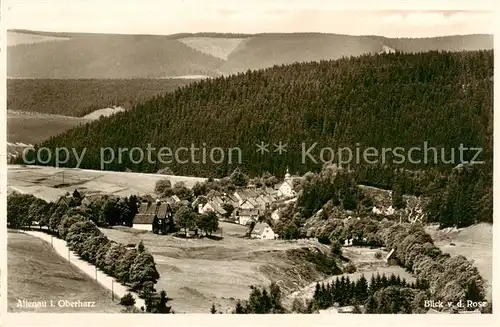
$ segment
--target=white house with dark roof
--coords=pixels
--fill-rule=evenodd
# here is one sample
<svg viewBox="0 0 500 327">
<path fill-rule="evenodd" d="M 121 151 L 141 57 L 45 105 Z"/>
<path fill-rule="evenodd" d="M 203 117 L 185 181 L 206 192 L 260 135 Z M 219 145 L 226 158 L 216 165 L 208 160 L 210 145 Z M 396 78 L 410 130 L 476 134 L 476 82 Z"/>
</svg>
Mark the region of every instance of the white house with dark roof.
<svg viewBox="0 0 500 327">
<path fill-rule="evenodd" d="M 274 232 L 270 226 L 266 223 L 257 223 L 254 228 L 251 234 L 251 238 L 255 238 L 267 240 L 272 240 L 277 239 L 278 235 L 274 233 Z"/>
<path fill-rule="evenodd" d="M 168 232 L 168 230 L 173 223 L 173 218 L 171 209 L 168 203 L 158 201 L 154 203 L 145 202 L 141 203 L 138 209 L 138 213 L 134 217 L 132 223 L 132 227 L 135 229 L 145 230 L 155 232 Z"/>
</svg>

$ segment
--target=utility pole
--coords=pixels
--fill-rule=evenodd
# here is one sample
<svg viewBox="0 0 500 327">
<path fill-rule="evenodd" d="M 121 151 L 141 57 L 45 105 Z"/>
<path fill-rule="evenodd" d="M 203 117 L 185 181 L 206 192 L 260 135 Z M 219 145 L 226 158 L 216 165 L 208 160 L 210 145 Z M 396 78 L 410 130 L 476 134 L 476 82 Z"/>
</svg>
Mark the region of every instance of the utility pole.
<svg viewBox="0 0 500 327">
<path fill-rule="evenodd" d="M 114 302 L 114 280 L 112 280 L 112 299 Z"/>
<path fill-rule="evenodd" d="M 95 279 L 97 282 L 97 266 L 95 266 Z"/>
<path fill-rule="evenodd" d="M 51 233 L 51 245 L 53 248 L 53 236 Z"/>
<path fill-rule="evenodd" d="M 70 250 L 68 247 L 68 261 L 70 261 Z"/>
</svg>

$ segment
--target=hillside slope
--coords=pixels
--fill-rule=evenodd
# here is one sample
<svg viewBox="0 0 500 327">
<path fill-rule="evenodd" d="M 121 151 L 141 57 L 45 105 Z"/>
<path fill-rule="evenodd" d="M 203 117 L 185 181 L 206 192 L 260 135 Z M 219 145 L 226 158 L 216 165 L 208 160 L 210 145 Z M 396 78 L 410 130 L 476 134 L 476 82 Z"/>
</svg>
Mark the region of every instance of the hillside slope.
<svg viewBox="0 0 500 327">
<path fill-rule="evenodd" d="M 8 232 L 8 308 L 9 312 L 64 313 L 87 313 L 91 312 L 98 313 L 119 313 L 121 308 L 117 302 L 112 301 L 110 292 L 88 277 L 78 269 L 61 257 L 45 242 L 32 236 L 22 233 Z M 60 300 L 75 301 L 95 301 L 95 308 L 71 307 L 59 307 L 56 302 Z M 18 299 L 32 301 L 48 301 L 48 308 L 21 308 L 17 307 Z M 54 307 L 50 307 L 50 300 L 53 300 Z"/>
<path fill-rule="evenodd" d="M 161 36 L 148 36 L 102 35 L 96 34 L 94 35 L 82 35 L 72 36 L 69 40 L 53 42 L 42 42 L 30 44 L 19 44 L 8 48 L 7 73 L 8 77 L 25 78 L 162 78 L 183 75 L 199 75 L 218 76 L 217 68 L 222 60 L 193 49 L 176 40 Z"/>
<path fill-rule="evenodd" d="M 83 168 L 100 168 L 100 147 L 140 147 L 146 150 L 148 143 L 157 148 L 166 146 L 175 151 L 178 147 L 192 144 L 209 149 L 239 147 L 242 153 L 241 165 L 235 157 L 231 165 L 227 159 L 221 163 L 198 164 L 190 160 L 183 162 L 173 160 L 171 167 L 176 174 L 207 176 L 224 176 L 238 165 L 251 174 L 267 172 L 283 172 L 288 165 L 292 171 L 306 172 L 322 165 L 319 148 L 349 146 L 354 150 L 372 146 L 378 149 L 401 147 L 423 146 L 424 142 L 447 151 L 458 149 L 460 145 L 484 148 L 483 160 L 490 158 L 492 146 L 493 70 L 493 51 L 482 52 L 405 54 L 385 54 L 317 63 L 301 63 L 199 82 L 136 106 L 133 110 L 100 120 L 84 127 L 74 129 L 41 144 L 50 148 L 63 146 L 88 149 L 82 164 Z M 114 161 L 105 167 L 110 170 L 122 170 L 129 168 L 136 171 L 155 172 L 163 166 L 159 161 L 134 164 L 125 158 L 121 163 Z M 272 152 L 262 155 L 256 152 L 256 144 L 263 142 L 274 144 L 280 141 L 287 144 L 287 151 L 281 155 Z M 303 160 L 303 148 L 308 149 L 314 142 L 318 144 L 311 153 L 316 163 L 312 159 Z M 455 165 L 459 159 L 458 153 L 448 167 Z M 468 152 L 463 159 L 469 159 L 474 153 Z M 67 164 L 74 167 L 75 160 Z M 389 155 L 385 162 L 391 163 Z M 411 166 L 407 161 L 402 166 Z M 446 152 L 447 161 L 451 156 Z M 157 152 L 153 152 L 153 161 Z"/>
<path fill-rule="evenodd" d="M 60 80 L 50 79 L 7 79 L 7 109 L 15 110 L 81 117 L 96 110 L 109 107 L 118 106 L 129 109 L 136 104 L 147 100 L 157 95 L 164 94 L 194 81 L 189 79 L 68 79 Z"/>
<path fill-rule="evenodd" d="M 296 62 L 336 59 L 370 53 L 379 53 L 386 47 L 405 52 L 419 52 L 433 50 L 447 50 L 452 51 L 493 49 L 493 35 L 483 35 L 448 36 L 437 38 L 407 39 L 394 39 L 376 36 L 358 36 L 312 33 L 262 34 L 248 35 L 207 33 L 163 35 L 128 35 L 65 33 L 53 33 L 16 30 L 8 33 L 8 64 L 7 75 L 11 78 L 162 78 L 174 76 L 195 75 L 215 76 L 240 72 Z"/>
</svg>

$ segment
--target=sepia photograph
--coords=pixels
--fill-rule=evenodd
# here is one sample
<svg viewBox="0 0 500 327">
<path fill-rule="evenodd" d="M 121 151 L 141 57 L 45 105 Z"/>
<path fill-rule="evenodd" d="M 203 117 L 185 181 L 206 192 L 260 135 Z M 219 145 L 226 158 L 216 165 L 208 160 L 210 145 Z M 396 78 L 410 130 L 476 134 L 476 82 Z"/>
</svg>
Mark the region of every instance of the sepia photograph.
<svg viewBox="0 0 500 327">
<path fill-rule="evenodd" d="M 221 1 L 171 1 L 171 7 L 160 1 L 87 1 L 10 1 L 1 8 L 6 33 L 2 50 L 6 57 L 6 182 L 6 261 L 6 287 L 1 286 L 8 313 L 55 313 L 164 314 L 285 314 L 308 315 L 397 314 L 493 314 L 493 196 L 494 10 L 455 10 L 331 9 L 320 5 L 292 6 L 293 1 L 241 1 L 241 6 Z"/>
</svg>

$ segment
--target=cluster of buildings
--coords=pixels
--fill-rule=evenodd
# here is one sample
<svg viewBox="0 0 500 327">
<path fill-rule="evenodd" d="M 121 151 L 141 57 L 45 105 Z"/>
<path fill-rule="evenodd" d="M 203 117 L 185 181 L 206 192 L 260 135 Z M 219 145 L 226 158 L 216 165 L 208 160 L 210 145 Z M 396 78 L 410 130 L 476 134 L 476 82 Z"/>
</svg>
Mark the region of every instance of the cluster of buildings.
<svg viewBox="0 0 500 327">
<path fill-rule="evenodd" d="M 274 187 L 265 187 L 257 188 L 253 186 L 238 189 L 232 194 L 225 194 L 207 199 L 207 203 L 200 203 L 196 199 L 194 202 L 198 212 L 203 213 L 211 211 L 216 213 L 220 218 L 243 225 L 247 225 L 252 220 L 257 222 L 259 217 L 267 211 L 271 209 L 272 204 L 296 198 L 296 194 L 293 188 L 293 177 L 287 172 L 284 181 L 278 184 Z M 229 204 L 233 209 L 232 213 L 229 215 L 224 208 L 225 204 Z M 272 215 L 276 220 L 277 209 Z"/>
</svg>

